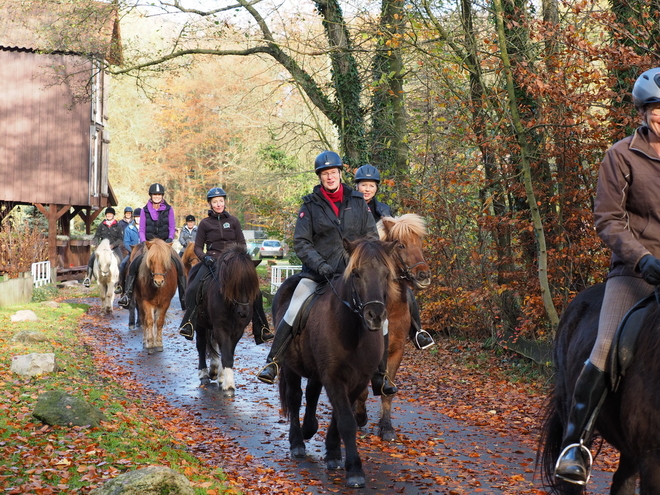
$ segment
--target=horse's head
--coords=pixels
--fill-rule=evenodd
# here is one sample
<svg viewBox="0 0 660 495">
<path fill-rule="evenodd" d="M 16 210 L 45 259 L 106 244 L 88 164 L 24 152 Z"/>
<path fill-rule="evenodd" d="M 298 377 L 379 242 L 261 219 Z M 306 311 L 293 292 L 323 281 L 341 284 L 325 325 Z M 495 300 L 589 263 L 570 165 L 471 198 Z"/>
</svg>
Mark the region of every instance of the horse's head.
<svg viewBox="0 0 660 495">
<path fill-rule="evenodd" d="M 392 260 L 391 255 L 397 244 L 396 242 L 387 242 L 367 240 L 360 240 L 353 242 L 344 239 L 344 247 L 350 256 L 344 275 L 344 280 L 350 288 L 352 300 L 350 302 L 354 311 L 360 315 L 368 329 L 374 331 L 381 331 L 387 316 L 386 304 L 388 297 L 392 297 L 399 290 L 396 281 L 395 265 Z"/>
<path fill-rule="evenodd" d="M 259 279 L 256 270 L 256 263 L 246 251 L 244 247 L 239 245 L 235 245 L 226 249 L 216 264 L 217 281 L 223 298 L 227 307 L 232 307 L 236 316 L 241 319 L 249 316 L 254 302 L 260 294 Z"/>
<path fill-rule="evenodd" d="M 149 272 L 154 286 L 160 288 L 165 284 L 167 272 L 172 268 L 172 251 L 170 246 L 160 239 L 156 239 L 151 241 L 146 241 L 144 247 L 145 252 L 143 266 L 145 266 Z"/>
<path fill-rule="evenodd" d="M 116 257 L 113 252 L 108 239 L 103 239 L 95 251 L 95 257 L 100 277 L 106 278 L 110 276 L 113 265 L 117 266 L 118 262 Z"/>
<path fill-rule="evenodd" d="M 384 217 L 378 223 L 378 229 L 381 240 L 388 241 L 397 241 L 397 247 L 394 255 L 397 265 L 398 276 L 410 283 L 417 289 L 427 288 L 431 282 L 430 268 L 424 258 L 422 240 L 426 232 L 425 221 L 417 214 L 406 214 L 399 217 Z"/>
</svg>

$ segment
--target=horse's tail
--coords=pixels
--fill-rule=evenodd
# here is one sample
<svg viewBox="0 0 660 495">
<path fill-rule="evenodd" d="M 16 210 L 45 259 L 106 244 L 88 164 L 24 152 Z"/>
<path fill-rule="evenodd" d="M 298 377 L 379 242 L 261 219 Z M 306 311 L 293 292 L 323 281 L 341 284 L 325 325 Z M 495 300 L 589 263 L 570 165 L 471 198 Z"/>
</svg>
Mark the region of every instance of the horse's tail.
<svg viewBox="0 0 660 495">
<path fill-rule="evenodd" d="M 279 387 L 279 393 L 280 397 L 281 413 L 285 418 L 289 419 L 290 415 L 290 410 L 288 406 L 287 398 L 290 391 L 288 380 L 286 379 L 286 375 L 285 370 L 280 370 Z"/>
<path fill-rule="evenodd" d="M 543 486 L 551 491 L 548 493 L 562 495 L 578 495 L 584 492 L 583 488 L 578 485 L 565 482 L 555 477 L 555 464 L 561 452 L 562 441 L 564 432 L 564 426 L 556 404 L 557 398 L 553 396 L 551 400 L 546 406 L 536 458 L 536 466 L 541 468 L 541 475 Z"/>
</svg>

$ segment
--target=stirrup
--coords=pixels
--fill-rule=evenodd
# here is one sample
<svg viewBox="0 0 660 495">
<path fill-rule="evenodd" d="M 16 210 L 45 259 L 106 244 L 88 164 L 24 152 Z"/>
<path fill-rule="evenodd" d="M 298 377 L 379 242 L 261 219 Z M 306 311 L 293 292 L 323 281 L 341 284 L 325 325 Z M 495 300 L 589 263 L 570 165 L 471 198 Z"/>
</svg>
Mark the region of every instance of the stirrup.
<svg viewBox="0 0 660 495">
<path fill-rule="evenodd" d="M 435 342 L 433 338 L 426 330 L 420 329 L 415 335 L 413 339 L 414 344 L 419 350 L 423 350 L 433 346 Z M 430 342 L 423 346 L 419 341 L 420 334 L 426 336 Z"/>
<path fill-rule="evenodd" d="M 127 310 L 130 305 L 130 297 L 125 293 L 118 301 L 118 305 L 123 308 Z"/>
<path fill-rule="evenodd" d="M 188 340 L 193 340 L 194 332 L 194 328 L 191 322 L 189 321 L 179 328 L 179 334 L 186 338 Z"/>
<path fill-rule="evenodd" d="M 123 291 L 122 287 L 119 285 L 118 284 L 115 288 L 114 293 L 115 294 L 117 295 L 122 293 Z"/>
<path fill-rule="evenodd" d="M 85 277 L 85 279 L 83 281 L 83 286 L 87 288 L 89 288 L 91 282 L 89 277 Z"/>
<path fill-rule="evenodd" d="M 259 329 L 261 339 L 264 343 L 267 342 L 271 341 L 274 339 L 274 335 L 270 330 L 268 326 L 262 326 L 260 330 Z"/>
<path fill-rule="evenodd" d="M 582 486 L 586 485 L 589 482 L 591 474 L 591 470 L 593 462 L 593 457 L 589 449 L 586 447 L 581 438 L 580 443 L 576 443 L 570 444 L 562 450 L 559 456 L 555 465 L 555 477 L 561 479 L 570 483 L 575 484 Z M 586 477 L 585 481 L 572 479 L 561 475 L 556 472 L 562 459 L 569 449 L 575 448 L 576 447 L 580 448 L 581 451 L 585 451 L 588 456 L 588 464 L 586 468 Z"/>
<path fill-rule="evenodd" d="M 275 378 L 279 375 L 279 366 L 277 362 L 276 361 L 272 361 L 266 365 L 258 372 L 257 377 L 259 380 L 265 383 L 269 384 L 273 384 L 275 383 L 275 379 L 271 379 L 264 376 L 262 374 L 269 366 L 274 365 L 276 373 L 275 374 Z"/>
</svg>

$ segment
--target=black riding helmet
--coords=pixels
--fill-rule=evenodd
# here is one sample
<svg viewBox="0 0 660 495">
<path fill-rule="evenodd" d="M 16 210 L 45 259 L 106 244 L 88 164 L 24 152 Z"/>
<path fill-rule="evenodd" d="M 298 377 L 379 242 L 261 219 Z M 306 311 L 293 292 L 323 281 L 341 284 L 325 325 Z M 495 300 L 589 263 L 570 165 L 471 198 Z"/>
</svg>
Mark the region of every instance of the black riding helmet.
<svg viewBox="0 0 660 495">
<path fill-rule="evenodd" d="M 195 216 L 191 215 L 187 215 L 185 219 L 186 222 L 195 222 Z"/>
<path fill-rule="evenodd" d="M 150 196 L 156 194 L 161 194 L 161 195 L 165 193 L 165 187 L 158 183 L 155 183 L 150 186 L 149 190 L 149 194 Z"/>
<path fill-rule="evenodd" d="M 331 168 L 338 168 L 341 170 L 343 166 L 342 160 L 338 154 L 334 152 L 325 150 L 316 157 L 315 162 L 315 171 L 317 175 L 324 170 Z"/>
</svg>

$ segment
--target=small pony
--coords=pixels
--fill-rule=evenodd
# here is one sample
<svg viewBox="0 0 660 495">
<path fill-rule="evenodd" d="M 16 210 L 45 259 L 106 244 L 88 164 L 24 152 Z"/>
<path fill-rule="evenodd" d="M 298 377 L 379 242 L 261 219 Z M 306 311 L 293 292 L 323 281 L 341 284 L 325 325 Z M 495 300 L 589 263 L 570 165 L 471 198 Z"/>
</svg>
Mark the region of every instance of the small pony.
<svg viewBox="0 0 660 495">
<path fill-rule="evenodd" d="M 301 332 L 293 338 L 282 359 L 279 388 L 282 413 L 290 419 L 289 441 L 292 458 L 303 458 L 306 454 L 304 440 L 312 437 L 318 429 L 316 409 L 321 390 L 324 386 L 332 407 L 332 418 L 326 437 L 326 461 L 328 470 L 340 469 L 342 465 L 341 441 L 346 451 L 346 486 L 356 488 L 365 487 L 365 476 L 356 443 L 357 425 L 352 405 L 367 386 L 383 355 L 383 326 L 387 316 L 388 300 L 400 298 L 394 264 L 391 254 L 397 244 L 372 240 L 344 241 L 344 247 L 350 255 L 345 273 L 328 284 L 327 290 L 318 296 L 307 315 L 301 315 Z M 294 290 L 296 277 L 289 277 L 281 286 L 273 300 L 273 312 L 277 325 L 284 315 Z M 301 428 L 299 416 L 302 398 L 301 377 L 307 377 L 305 417 Z"/>
<path fill-rule="evenodd" d="M 255 267 L 261 261 L 252 259 L 243 246 L 235 245 L 226 249 L 216 262 L 205 288 L 202 300 L 198 308 L 199 314 L 197 321 L 197 342 L 199 379 L 203 385 L 209 384 L 211 380 L 218 380 L 225 395 L 232 396 L 236 393 L 233 368 L 235 348 L 252 318 L 254 300 L 260 295 L 259 280 Z M 190 276 L 191 281 L 196 277 L 198 270 L 193 267 Z M 211 366 L 207 368 L 206 360 L 207 352 L 211 359 Z"/>
<path fill-rule="evenodd" d="M 430 269 L 424 258 L 422 240 L 426 233 L 425 221 L 418 214 L 405 214 L 399 217 L 383 217 L 377 224 L 381 241 L 396 242 L 393 258 L 396 264 L 400 297 L 388 299 L 389 338 L 387 370 L 389 378 L 394 381 L 403 358 L 405 346 L 411 326 L 411 317 L 408 297 L 414 297 L 408 288 L 425 289 L 431 284 Z M 381 411 L 379 423 L 379 436 L 386 441 L 395 441 L 397 436 L 391 421 L 391 413 L 393 396 L 381 395 Z M 366 406 L 369 391 L 365 389 L 356 403 L 356 417 L 359 427 L 365 426 L 368 420 Z"/>
<path fill-rule="evenodd" d="M 105 314 L 112 314 L 113 310 L 113 304 L 115 295 L 114 291 L 119 278 L 119 261 L 111 248 L 109 239 L 103 239 L 95 251 L 95 257 L 93 269 L 93 274 L 97 281 L 100 290 L 101 308 L 101 312 Z"/>
<path fill-rule="evenodd" d="M 614 495 L 634 495 L 638 477 L 640 481 L 640 495 L 656 495 L 660 493 L 660 458 L 658 454 L 660 443 L 660 349 L 660 307 L 656 288 L 656 301 L 651 302 L 640 325 L 633 356 L 630 364 L 615 390 L 608 393 L 595 423 L 595 430 L 620 452 L 619 464 L 613 478 L 610 493 Z M 584 363 L 589 356 L 597 335 L 600 310 L 603 300 L 605 284 L 596 284 L 579 293 L 566 309 L 559 323 L 554 345 L 555 383 L 546 412 L 537 460 L 541 462 L 544 485 L 550 488 L 551 493 L 572 494 L 583 494 L 585 487 L 559 480 L 554 475 L 556 461 L 560 454 L 562 441 L 567 423 L 575 384 Z"/>
<path fill-rule="evenodd" d="M 154 351 L 162 352 L 163 348 L 162 339 L 162 328 L 164 324 L 166 314 L 177 288 L 177 269 L 172 260 L 172 256 L 177 255 L 166 242 L 160 239 L 145 242 L 143 248 L 144 255 L 140 264 L 135 282 L 134 297 L 138 307 L 143 330 L 143 345 L 151 355 Z"/>
<path fill-rule="evenodd" d="M 181 258 L 184 269 L 185 276 L 188 277 L 191 269 L 200 261 L 196 254 L 194 250 L 195 246 L 191 241 L 184 250 Z"/>
</svg>

